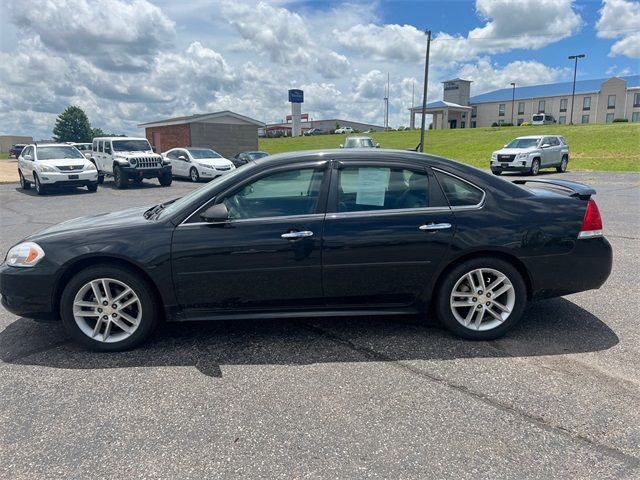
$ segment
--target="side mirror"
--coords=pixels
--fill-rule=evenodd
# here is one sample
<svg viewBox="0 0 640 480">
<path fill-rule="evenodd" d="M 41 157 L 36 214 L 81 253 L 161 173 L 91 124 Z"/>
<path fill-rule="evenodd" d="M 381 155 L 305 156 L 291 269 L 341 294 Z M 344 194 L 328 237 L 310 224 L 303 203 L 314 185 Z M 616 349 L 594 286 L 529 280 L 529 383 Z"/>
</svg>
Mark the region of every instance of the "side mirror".
<svg viewBox="0 0 640 480">
<path fill-rule="evenodd" d="M 375 148 L 380 148 L 380 144 L 378 143 L 376 143 L 375 146 Z"/>
<path fill-rule="evenodd" d="M 32 156 L 29 154 L 25 155 L 23 157 L 24 160 L 31 161 L 33 160 Z"/>
<path fill-rule="evenodd" d="M 178 159 L 184 161 L 188 162 L 189 161 L 187 157 L 183 155 L 178 156 Z"/>
<path fill-rule="evenodd" d="M 541 148 L 544 148 L 542 149 L 550 147 L 550 145 L 545 143 L 546 144 L 541 145 Z"/>
<path fill-rule="evenodd" d="M 339 148 L 344 148 L 343 144 L 341 144 L 340 143 Z"/>
<path fill-rule="evenodd" d="M 226 206 L 223 202 L 210 207 L 200 214 L 201 219 L 208 223 L 226 223 L 229 219 L 229 214 Z"/>
</svg>

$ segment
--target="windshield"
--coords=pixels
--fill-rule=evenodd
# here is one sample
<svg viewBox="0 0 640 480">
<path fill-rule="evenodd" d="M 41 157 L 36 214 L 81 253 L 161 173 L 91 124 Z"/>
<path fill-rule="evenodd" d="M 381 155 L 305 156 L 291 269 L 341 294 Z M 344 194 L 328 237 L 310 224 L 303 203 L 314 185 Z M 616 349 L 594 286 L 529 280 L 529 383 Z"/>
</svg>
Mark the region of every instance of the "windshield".
<svg viewBox="0 0 640 480">
<path fill-rule="evenodd" d="M 48 160 L 71 159 L 80 158 L 84 159 L 84 157 L 75 147 L 71 146 L 52 146 L 46 147 L 37 147 L 37 160 Z"/>
<path fill-rule="evenodd" d="M 189 152 L 194 159 L 220 158 L 224 158 L 220 154 L 210 149 L 188 149 Z"/>
<path fill-rule="evenodd" d="M 219 184 L 233 178 L 237 175 L 243 173 L 244 168 L 230 171 L 230 173 L 220 176 L 199 188 L 194 190 L 188 194 L 174 201 L 163 209 L 157 218 L 165 218 L 181 210 L 192 202 L 196 202 L 199 200 L 203 203 L 209 199 L 211 190 L 215 189 Z"/>
<path fill-rule="evenodd" d="M 77 144 L 73 145 L 79 150 L 82 151 L 86 151 L 91 150 L 92 146 L 92 144 L 88 143 L 85 143 L 81 144 Z"/>
<path fill-rule="evenodd" d="M 532 117 L 533 121 L 542 121 L 544 120 L 544 116 L 542 115 L 535 115 Z"/>
<path fill-rule="evenodd" d="M 251 160 L 254 160 L 268 156 L 269 154 L 265 152 L 255 151 L 257 152 L 249 152 L 248 155 Z"/>
<path fill-rule="evenodd" d="M 521 139 L 513 139 L 510 143 L 506 145 L 506 148 L 528 148 L 537 146 L 538 140 L 537 138 L 523 138 Z"/>
<path fill-rule="evenodd" d="M 113 150 L 118 152 L 135 151 L 151 151 L 152 149 L 147 140 L 112 140 Z"/>
<path fill-rule="evenodd" d="M 372 139 L 368 138 L 349 138 L 345 140 L 344 148 L 362 148 L 373 147 L 373 143 Z"/>
</svg>

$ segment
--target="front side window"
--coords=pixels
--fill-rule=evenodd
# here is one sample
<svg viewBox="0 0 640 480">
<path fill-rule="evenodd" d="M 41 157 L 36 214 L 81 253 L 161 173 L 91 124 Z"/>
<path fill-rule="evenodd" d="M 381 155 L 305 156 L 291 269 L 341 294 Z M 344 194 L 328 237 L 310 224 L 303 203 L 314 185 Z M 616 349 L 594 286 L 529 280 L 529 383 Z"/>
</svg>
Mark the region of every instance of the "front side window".
<svg viewBox="0 0 640 480">
<path fill-rule="evenodd" d="M 615 108 L 616 102 L 616 96 L 615 94 L 613 95 L 608 95 L 607 108 L 611 108 L 609 109 Z"/>
<path fill-rule="evenodd" d="M 188 150 L 191 155 L 193 159 L 200 159 L 219 158 L 223 158 L 220 154 L 211 149 L 199 149 L 193 148 Z M 184 155 L 188 157 L 185 152 Z"/>
<path fill-rule="evenodd" d="M 560 102 L 560 112 L 565 112 L 567 111 L 568 99 L 561 99 Z"/>
<path fill-rule="evenodd" d="M 325 171 L 311 168 L 289 170 L 270 174 L 242 187 L 223 200 L 231 219 L 250 219 L 271 217 L 305 215 L 315 213 Z"/>
<path fill-rule="evenodd" d="M 166 157 L 170 159 L 178 159 L 178 150 L 172 150 L 166 154 Z"/>
<path fill-rule="evenodd" d="M 504 116 L 505 114 L 505 104 L 499 104 L 499 116 Z"/>
<path fill-rule="evenodd" d="M 525 102 L 519 102 L 518 105 L 518 114 L 520 115 L 524 115 L 525 111 Z"/>
<path fill-rule="evenodd" d="M 476 206 L 480 205 L 484 197 L 484 191 L 465 181 L 456 177 L 439 171 L 434 172 L 451 207 L 463 207 Z"/>
<path fill-rule="evenodd" d="M 544 113 L 545 109 L 545 101 L 543 100 L 541 101 L 539 101 L 538 109 L 538 113 Z"/>
<path fill-rule="evenodd" d="M 583 110 L 590 110 L 591 102 L 591 97 L 584 97 L 583 100 Z M 584 121 L 583 123 L 585 123 Z"/>
<path fill-rule="evenodd" d="M 420 172 L 399 168 L 364 166 L 346 167 L 339 172 L 338 202 L 337 212 L 352 212 L 378 210 L 425 208 L 429 206 L 428 190 L 429 186 L 428 175 L 424 172 Z"/>
<path fill-rule="evenodd" d="M 95 153 L 96 152 L 98 151 L 98 141 L 96 140 L 94 140 L 92 145 L 92 149 Z"/>
<path fill-rule="evenodd" d="M 104 152 L 104 141 L 99 141 L 98 147 L 98 151 L 102 153 Z"/>
</svg>

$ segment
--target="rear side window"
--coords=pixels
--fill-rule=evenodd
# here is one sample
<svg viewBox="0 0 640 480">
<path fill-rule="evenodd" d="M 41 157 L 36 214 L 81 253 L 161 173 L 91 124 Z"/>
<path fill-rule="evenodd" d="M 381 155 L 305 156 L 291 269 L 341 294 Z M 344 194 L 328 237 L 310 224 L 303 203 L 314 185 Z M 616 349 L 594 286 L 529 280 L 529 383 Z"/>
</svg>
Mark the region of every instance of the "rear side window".
<svg viewBox="0 0 640 480">
<path fill-rule="evenodd" d="M 484 198 L 484 192 L 477 187 L 459 178 L 436 170 L 434 173 L 451 207 L 460 207 L 479 206 Z"/>
</svg>

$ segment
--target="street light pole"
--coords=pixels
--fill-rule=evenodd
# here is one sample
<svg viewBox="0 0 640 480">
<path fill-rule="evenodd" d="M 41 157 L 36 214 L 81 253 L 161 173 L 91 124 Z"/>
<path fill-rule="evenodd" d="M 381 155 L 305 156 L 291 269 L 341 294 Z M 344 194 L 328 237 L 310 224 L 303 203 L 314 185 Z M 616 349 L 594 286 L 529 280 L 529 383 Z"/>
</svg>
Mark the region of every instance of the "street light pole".
<svg viewBox="0 0 640 480">
<path fill-rule="evenodd" d="M 424 144 L 425 130 L 426 116 L 427 94 L 428 80 L 429 60 L 430 52 L 431 34 L 431 30 L 426 30 L 427 39 L 427 43 L 425 59 L 425 70 L 423 92 L 422 112 L 421 131 L 419 149 L 420 147 L 420 152 L 424 152 Z"/>
<path fill-rule="evenodd" d="M 574 69 L 573 84 L 572 95 L 572 100 L 570 116 L 570 125 L 573 125 L 573 120 L 572 122 L 573 116 L 574 105 L 575 93 L 576 77 L 577 71 L 577 67 L 578 59 L 583 58 L 585 58 L 586 54 L 579 54 L 577 55 L 572 55 L 568 57 L 569 60 L 573 59 L 575 60 Z"/>
<path fill-rule="evenodd" d="M 512 96 L 512 107 L 511 124 L 514 125 L 514 117 L 515 97 L 515 89 L 516 85 L 513 81 L 509 84 L 513 87 Z"/>
</svg>

